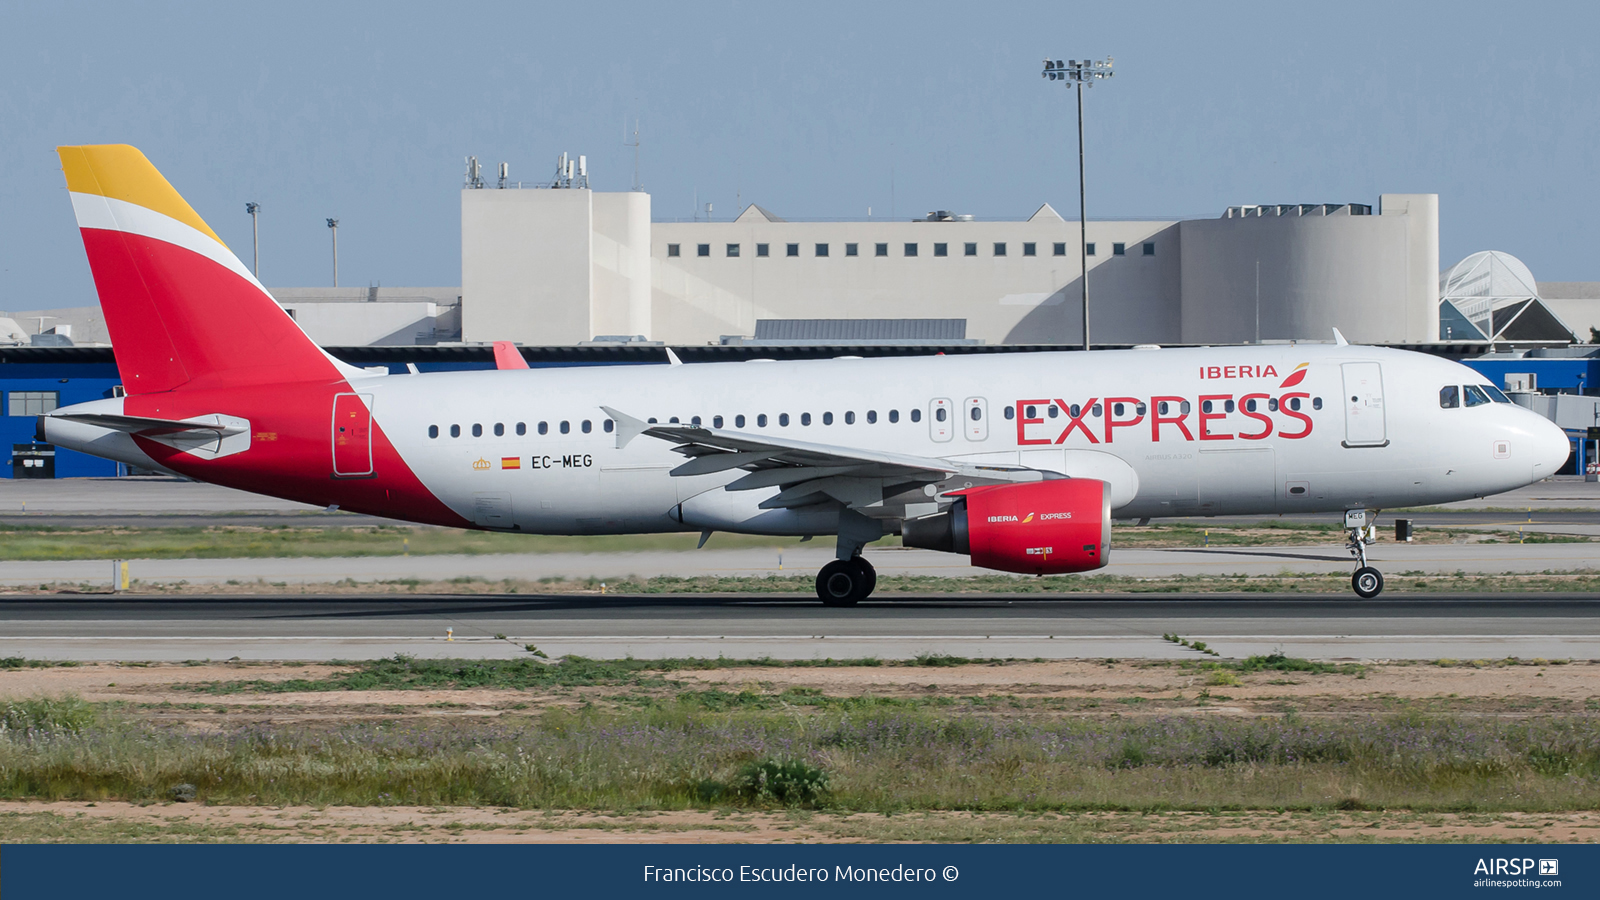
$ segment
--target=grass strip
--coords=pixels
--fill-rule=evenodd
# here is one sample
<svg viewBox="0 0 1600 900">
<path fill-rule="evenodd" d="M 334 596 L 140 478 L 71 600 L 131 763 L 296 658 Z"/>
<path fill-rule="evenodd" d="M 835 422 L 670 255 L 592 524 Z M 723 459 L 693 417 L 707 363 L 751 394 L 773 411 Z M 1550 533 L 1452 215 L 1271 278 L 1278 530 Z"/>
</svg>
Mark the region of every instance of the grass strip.
<svg viewBox="0 0 1600 900">
<path fill-rule="evenodd" d="M 1091 718 L 917 709 L 826 710 L 798 716 L 792 710 L 708 709 L 680 702 L 634 711 L 549 709 L 535 716 L 435 723 L 347 723 L 328 726 L 251 724 L 194 732 L 120 720 L 111 711 L 86 724 L 75 706 L 56 717 L 45 707 L 0 730 L 0 799 L 161 801 L 186 784 L 201 803 L 493 806 L 529 809 L 654 810 L 809 806 L 827 810 L 896 813 L 925 810 L 988 812 L 1308 810 L 1407 810 L 1449 812 L 1573 811 L 1600 807 L 1600 734 L 1591 715 L 1564 715 L 1512 720 L 1456 715 L 1357 716 L 1315 721 L 1291 715 L 1254 717 L 1163 716 Z M 751 778 L 765 778 L 770 791 L 750 791 Z"/>
</svg>

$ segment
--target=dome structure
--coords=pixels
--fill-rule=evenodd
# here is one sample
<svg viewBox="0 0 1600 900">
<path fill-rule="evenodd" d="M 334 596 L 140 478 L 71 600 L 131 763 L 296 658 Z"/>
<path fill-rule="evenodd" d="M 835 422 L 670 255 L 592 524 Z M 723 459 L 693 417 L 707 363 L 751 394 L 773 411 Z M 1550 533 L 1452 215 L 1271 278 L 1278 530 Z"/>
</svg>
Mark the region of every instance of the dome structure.
<svg viewBox="0 0 1600 900">
<path fill-rule="evenodd" d="M 1536 280 L 1527 266 L 1511 254 L 1499 251 L 1481 251 L 1470 255 L 1443 272 L 1440 278 L 1440 340 L 1567 342 L 1575 340 L 1572 331 L 1540 300 Z"/>
</svg>

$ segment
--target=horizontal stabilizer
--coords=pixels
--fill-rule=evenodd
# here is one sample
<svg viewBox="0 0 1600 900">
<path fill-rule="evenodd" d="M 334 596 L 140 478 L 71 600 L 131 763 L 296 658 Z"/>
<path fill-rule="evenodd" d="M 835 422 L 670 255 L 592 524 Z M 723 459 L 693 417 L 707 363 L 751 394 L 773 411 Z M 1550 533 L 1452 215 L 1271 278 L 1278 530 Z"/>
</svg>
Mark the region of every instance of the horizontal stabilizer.
<svg viewBox="0 0 1600 900">
<path fill-rule="evenodd" d="M 214 437 L 223 437 L 248 431 L 249 425 L 238 421 L 190 421 L 108 414 L 81 413 L 77 414 L 56 414 L 51 417 L 142 436 L 150 436 L 200 431 L 208 432 Z M 207 417 L 215 420 L 220 417 Z"/>
</svg>

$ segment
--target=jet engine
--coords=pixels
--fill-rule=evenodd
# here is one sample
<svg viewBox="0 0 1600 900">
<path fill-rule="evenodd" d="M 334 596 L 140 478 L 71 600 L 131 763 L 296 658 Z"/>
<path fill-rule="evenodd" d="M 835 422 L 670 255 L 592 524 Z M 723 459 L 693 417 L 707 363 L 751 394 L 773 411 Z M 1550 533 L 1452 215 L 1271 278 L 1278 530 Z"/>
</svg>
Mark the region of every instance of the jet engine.
<svg viewBox="0 0 1600 900">
<path fill-rule="evenodd" d="M 951 493 L 957 499 L 947 511 L 903 522 L 902 539 L 905 546 L 967 554 L 976 566 L 1024 574 L 1061 574 L 1099 569 L 1107 564 L 1110 549 L 1111 515 L 1111 484 L 1101 480 L 1068 478 L 1029 483 L 979 487 Z"/>
</svg>

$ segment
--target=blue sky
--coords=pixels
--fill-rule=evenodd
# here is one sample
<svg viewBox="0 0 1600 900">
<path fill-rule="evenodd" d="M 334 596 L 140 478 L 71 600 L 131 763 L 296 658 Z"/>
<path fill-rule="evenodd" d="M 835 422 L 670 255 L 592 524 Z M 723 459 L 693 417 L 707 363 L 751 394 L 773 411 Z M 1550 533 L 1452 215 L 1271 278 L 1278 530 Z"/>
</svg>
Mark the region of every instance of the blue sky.
<svg viewBox="0 0 1600 900">
<path fill-rule="evenodd" d="M 695 200 L 714 203 L 719 219 L 751 201 L 791 217 L 916 216 L 936 207 L 988 217 L 1024 217 L 1046 200 L 1068 215 L 1076 205 L 1074 112 L 1068 91 L 1038 78 L 1042 57 L 1115 56 L 1116 79 L 1090 91 L 1087 118 L 1090 217 L 1211 217 L 1238 203 L 1375 202 L 1382 191 L 1440 193 L 1443 266 L 1481 248 L 1518 255 L 1541 280 L 1599 280 L 1596 164 L 1600 146 L 1600 5 L 1577 3 L 1098 4 L 1034 3 L 378 4 L 281 2 L 268 4 L 4 4 L 0 14 L 0 310 L 92 304 L 94 294 L 52 147 L 65 143 L 128 142 L 140 147 L 248 263 L 248 200 L 262 203 L 263 282 L 280 287 L 331 283 L 326 216 L 339 216 L 341 284 L 459 285 L 459 195 L 464 155 L 510 164 L 513 179 L 546 180 L 560 151 L 587 154 L 594 188 L 625 191 L 632 183 L 632 151 L 623 145 L 624 122 L 641 121 L 643 181 L 658 219 L 693 216 Z"/>
</svg>

